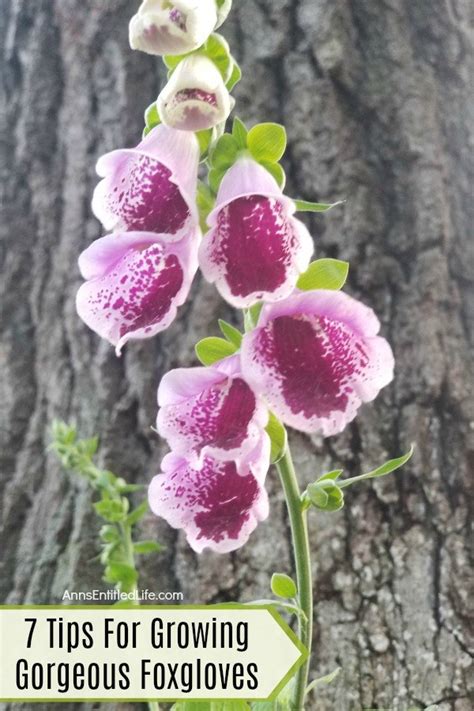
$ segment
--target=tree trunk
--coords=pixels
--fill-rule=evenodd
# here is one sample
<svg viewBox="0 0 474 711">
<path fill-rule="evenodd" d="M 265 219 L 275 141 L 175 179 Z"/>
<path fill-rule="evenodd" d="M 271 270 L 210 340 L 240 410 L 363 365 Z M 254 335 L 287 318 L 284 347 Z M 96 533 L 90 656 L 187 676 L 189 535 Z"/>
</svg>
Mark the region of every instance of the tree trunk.
<svg viewBox="0 0 474 711">
<path fill-rule="evenodd" d="M 470 191 L 469 136 L 469 1 L 441 0 L 435 3 L 391 0 L 239 0 L 223 30 L 245 74 L 236 91 L 238 114 L 246 121 L 281 121 L 288 127 L 289 147 L 285 161 L 288 194 L 308 199 L 346 200 L 326 216 L 308 217 L 319 255 L 350 260 L 349 291 L 375 308 L 396 354 L 396 380 L 342 435 L 328 440 L 291 434 L 301 481 L 308 482 L 322 471 L 341 466 L 351 476 L 406 451 L 411 441 L 417 443 L 413 461 L 399 474 L 349 490 L 342 512 L 310 516 L 316 587 L 313 674 L 320 675 L 342 666 L 338 680 L 322 689 L 314 711 L 359 711 L 370 707 L 403 711 L 439 703 L 439 711 L 468 711 L 473 687 L 469 675 L 469 567 L 468 530 L 474 448 L 472 380 L 468 373 L 468 348 L 472 335 L 473 277 L 468 268 Z M 170 330 L 151 340 L 129 344 L 119 360 L 111 347 L 87 329 L 75 314 L 74 299 L 80 279 L 76 263 L 79 252 L 102 232 L 90 209 L 95 160 L 105 151 L 135 144 L 141 135 L 143 110 L 159 93 L 160 62 L 128 48 L 127 23 L 136 5 L 123 0 L 3 0 L 0 9 L 4 111 L 0 114 L 4 250 L 2 432 L 2 560 L 0 599 L 5 603 L 56 603 L 65 590 L 85 590 L 103 585 L 96 557 L 98 525 L 86 486 L 63 472 L 48 447 L 50 423 L 55 416 L 77 424 L 80 435 L 101 434 L 101 463 L 132 481 L 147 482 L 156 471 L 165 448 L 151 429 L 156 415 L 155 391 L 160 378 L 171 367 L 195 364 L 193 345 L 202 336 L 216 332 L 217 317 L 234 318 L 215 290 L 198 277 L 191 298 Z M 141 588 L 183 591 L 186 602 L 247 601 L 268 595 L 270 574 L 292 568 L 287 515 L 275 471 L 270 471 L 271 515 L 238 554 L 193 554 L 181 535 L 150 515 L 143 526 L 167 546 L 166 552 L 143 564 Z M 4 705 L 0 708 L 47 709 L 49 705 Z M 91 704 L 63 704 L 58 709 L 92 709 Z"/>
</svg>

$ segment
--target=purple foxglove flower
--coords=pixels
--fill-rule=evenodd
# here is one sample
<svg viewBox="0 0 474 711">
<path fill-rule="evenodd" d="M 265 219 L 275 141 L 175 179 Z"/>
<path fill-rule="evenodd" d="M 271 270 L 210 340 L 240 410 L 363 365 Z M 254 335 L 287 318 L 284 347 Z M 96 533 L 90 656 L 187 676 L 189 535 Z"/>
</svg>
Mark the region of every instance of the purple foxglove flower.
<svg viewBox="0 0 474 711">
<path fill-rule="evenodd" d="M 205 42 L 214 29 L 223 19 L 217 9 L 216 0 L 144 0 L 136 14 L 132 17 L 129 27 L 129 39 L 131 47 L 154 55 L 172 55 L 185 54 L 198 48 Z"/>
<path fill-rule="evenodd" d="M 163 124 L 178 129 L 186 131 L 198 131 L 211 128 L 225 121 L 233 107 L 234 101 L 230 96 L 221 74 L 214 63 L 207 57 L 196 54 L 184 59 L 178 66 L 161 92 L 157 100 L 157 108 Z"/>
<path fill-rule="evenodd" d="M 80 255 L 79 264 L 82 275 L 87 280 L 79 289 L 76 300 L 78 314 L 90 328 L 116 346 L 117 356 L 128 339 L 148 338 L 167 328 L 176 316 L 177 309 L 186 299 L 197 268 L 197 248 L 200 230 L 196 228 L 189 238 L 177 243 L 168 241 L 166 236 L 145 232 L 131 232 L 111 234 L 95 241 Z"/>
<path fill-rule="evenodd" d="M 270 442 L 267 434 L 263 433 L 261 440 L 253 452 L 239 463 L 232 461 L 222 461 L 206 456 L 200 468 L 195 468 L 184 458 L 170 452 L 162 461 L 162 473 L 154 477 L 149 488 L 149 501 L 151 510 L 157 515 L 165 519 L 172 527 L 184 529 L 189 543 L 195 551 L 200 552 L 207 547 L 219 553 L 227 553 L 244 545 L 257 524 L 268 516 L 268 500 L 264 485 L 270 459 Z"/>
<path fill-rule="evenodd" d="M 95 189 L 92 202 L 92 208 L 96 216 L 107 230 L 122 230 L 151 231 L 167 235 L 169 240 L 179 240 L 188 233 L 199 222 L 195 204 L 198 164 L 200 155 L 198 141 L 193 134 L 174 130 L 160 124 L 153 129 L 136 148 L 115 150 L 102 156 L 97 163 L 97 172 L 103 178 Z"/>
<path fill-rule="evenodd" d="M 274 413 L 285 423 L 305 432 L 321 432 L 325 437 L 340 432 L 354 419 L 361 404 L 373 400 L 381 389 L 392 380 L 394 364 L 393 354 L 387 341 L 377 335 L 380 323 L 372 310 L 346 294 L 336 291 L 318 290 L 310 292 L 297 292 L 287 299 L 263 308 L 256 329 L 243 337 L 241 357 L 243 375 L 255 392 L 261 394 Z"/>
<path fill-rule="evenodd" d="M 220 460 L 240 460 L 255 448 L 268 421 L 268 411 L 262 401 L 258 399 L 242 377 L 240 371 L 240 360 L 238 356 L 232 356 L 211 367 L 180 368 L 170 371 L 163 377 L 158 390 L 158 403 L 160 407 L 157 424 L 158 433 L 168 441 L 169 446 L 174 452 L 187 458 L 193 465 L 201 463 L 204 455 Z"/>
<path fill-rule="evenodd" d="M 247 307 L 259 300 L 273 302 L 286 297 L 293 291 L 300 273 L 307 269 L 313 252 L 313 241 L 305 225 L 294 217 L 295 207 L 294 202 L 282 194 L 281 189 L 267 170 L 250 158 L 245 157 L 239 159 L 225 175 L 219 189 L 214 210 L 209 214 L 208 223 L 211 228 L 204 238 L 200 248 L 199 259 L 201 268 L 206 279 L 215 285 L 225 300 L 237 308 Z"/>
</svg>

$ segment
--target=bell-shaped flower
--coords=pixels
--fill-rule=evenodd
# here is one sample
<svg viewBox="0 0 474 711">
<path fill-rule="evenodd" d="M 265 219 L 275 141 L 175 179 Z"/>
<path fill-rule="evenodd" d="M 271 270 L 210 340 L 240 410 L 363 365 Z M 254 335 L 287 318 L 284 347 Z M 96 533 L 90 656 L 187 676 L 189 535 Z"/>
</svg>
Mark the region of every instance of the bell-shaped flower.
<svg viewBox="0 0 474 711">
<path fill-rule="evenodd" d="M 168 240 L 180 240 L 199 222 L 195 203 L 198 165 L 200 155 L 198 141 L 193 134 L 176 130 L 160 125 L 153 129 L 136 148 L 115 150 L 102 156 L 99 160 L 96 168 L 99 175 L 103 177 L 95 189 L 92 202 L 92 208 L 96 216 L 107 230 L 122 230 L 151 231 L 168 235 Z"/>
<path fill-rule="evenodd" d="M 270 444 L 268 436 L 265 432 L 256 448 L 241 462 L 217 460 L 209 456 L 205 457 L 201 467 L 197 468 L 182 457 L 173 453 L 166 455 L 162 463 L 162 473 L 154 477 L 149 488 L 149 501 L 151 510 L 157 515 L 165 519 L 172 527 L 184 529 L 189 543 L 195 551 L 200 552 L 207 547 L 219 553 L 227 553 L 244 545 L 257 524 L 268 516 L 268 500 L 264 483 L 270 460 Z"/>
<path fill-rule="evenodd" d="M 185 54 L 198 48 L 205 42 L 214 29 L 223 19 L 218 12 L 216 0 L 144 0 L 136 14 L 132 17 L 129 27 L 129 39 L 132 49 L 140 50 L 153 55 L 172 55 Z"/>
<path fill-rule="evenodd" d="M 373 400 L 381 389 L 393 379 L 394 358 L 390 347 L 384 338 L 378 336 L 379 322 L 373 311 L 360 302 L 341 292 L 324 290 L 297 292 L 286 300 L 263 307 L 257 328 L 243 337 L 241 357 L 243 375 L 255 392 L 261 394 L 271 409 L 284 423 L 304 432 L 318 432 L 328 436 L 342 431 L 346 425 L 354 419 L 361 404 Z"/>
<path fill-rule="evenodd" d="M 190 462 L 199 464 L 205 455 L 220 460 L 240 460 L 255 448 L 268 421 L 268 410 L 241 376 L 239 356 L 232 356 L 210 367 L 179 368 L 168 372 L 161 381 L 158 391 L 158 403 L 160 407 L 157 423 L 158 432 L 168 443 L 172 451 L 187 458 Z"/>
<path fill-rule="evenodd" d="M 245 308 L 260 300 L 273 302 L 289 296 L 295 286 L 300 273 L 307 269 L 314 249 L 312 239 L 305 225 L 294 217 L 295 203 L 284 195 L 275 180 L 266 169 L 249 157 L 241 157 L 225 174 L 218 191 L 215 207 L 208 217 L 209 231 L 205 236 L 200 248 L 199 258 L 200 266 L 206 279 L 215 285 L 225 300 L 237 308 Z"/>
<path fill-rule="evenodd" d="M 197 268 L 197 248 L 200 230 L 196 228 L 190 237 L 178 243 L 168 241 L 167 236 L 146 232 L 113 233 L 95 241 L 80 255 L 79 266 L 83 277 L 87 280 L 79 289 L 76 300 L 78 314 L 90 328 L 116 346 L 117 355 L 128 340 L 148 338 L 167 328 L 176 317 L 177 309 L 186 299 Z"/>
<path fill-rule="evenodd" d="M 229 115 L 234 103 L 226 87 L 222 76 L 214 63 L 205 56 L 196 54 L 183 59 L 173 73 L 157 99 L 157 107 L 162 122 L 167 126 L 186 131 L 198 131 L 211 128 L 225 121 Z"/>
</svg>

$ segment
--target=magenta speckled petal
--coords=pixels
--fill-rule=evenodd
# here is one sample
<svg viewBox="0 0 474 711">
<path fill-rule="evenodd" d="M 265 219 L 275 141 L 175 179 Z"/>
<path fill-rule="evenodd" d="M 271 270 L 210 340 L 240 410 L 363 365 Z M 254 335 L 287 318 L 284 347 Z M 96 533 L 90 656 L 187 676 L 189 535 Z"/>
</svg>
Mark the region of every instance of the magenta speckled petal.
<svg viewBox="0 0 474 711">
<path fill-rule="evenodd" d="M 184 456 L 194 464 L 199 464 L 206 455 L 221 460 L 240 460 L 256 447 L 268 420 L 268 410 L 255 395 L 240 375 L 229 376 L 216 368 L 205 368 L 199 367 L 175 369 L 166 374 L 161 381 L 158 392 L 158 399 L 160 406 L 157 424 L 159 434 L 166 439 L 173 452 Z"/>
<path fill-rule="evenodd" d="M 263 308 L 258 328 L 244 337 L 241 357 L 243 374 L 253 389 L 263 397 L 269 406 L 284 423 L 306 432 L 319 432 L 326 436 L 338 433 L 355 417 L 361 404 L 374 399 L 380 390 L 392 380 L 394 363 L 392 351 L 387 341 L 377 335 L 379 324 L 372 310 L 342 292 L 316 291 L 309 293 L 299 293 L 280 303 Z"/>
<path fill-rule="evenodd" d="M 196 252 L 200 233 L 196 229 L 188 238 L 179 243 L 168 243 L 163 236 L 137 232 L 109 235 L 93 243 L 80 257 L 81 271 L 90 278 L 79 289 L 76 301 L 78 314 L 90 328 L 116 346 L 117 354 L 129 339 L 150 337 L 167 328 L 174 319 L 178 308 L 186 300 L 197 266 Z"/>
<path fill-rule="evenodd" d="M 276 183 L 267 171 L 252 160 L 245 159 L 240 161 L 226 174 L 218 194 L 216 203 L 217 207 L 211 214 L 209 221 L 212 227 L 203 240 L 199 254 L 199 262 L 205 278 L 215 285 L 225 300 L 237 308 L 245 308 L 259 300 L 273 302 L 289 296 L 294 289 L 300 273 L 308 267 L 313 251 L 313 241 L 305 225 L 293 216 L 294 204 L 282 195 Z M 227 180 L 229 175 L 234 181 Z"/>
<path fill-rule="evenodd" d="M 160 125 L 151 131 L 135 149 L 119 149 L 102 156 L 97 163 L 97 172 L 103 178 L 95 189 L 92 202 L 93 212 L 106 229 L 117 229 L 151 231 L 167 235 L 169 240 L 179 240 L 189 232 L 190 227 L 195 225 L 198 219 L 195 204 L 199 150 L 197 139 L 193 134 L 176 130 Z"/>
<path fill-rule="evenodd" d="M 186 460 L 173 453 L 165 457 L 162 464 L 163 473 L 154 477 L 149 488 L 149 501 L 151 510 L 175 528 L 184 529 L 189 543 L 195 551 L 200 552 L 206 547 L 220 553 L 228 553 L 244 545 L 257 524 L 268 516 L 268 498 L 262 481 L 253 472 L 268 471 L 270 446 L 266 435 L 246 462 L 239 465 L 232 461 L 219 461 L 209 457 L 205 458 L 201 468 L 194 468 Z"/>
</svg>

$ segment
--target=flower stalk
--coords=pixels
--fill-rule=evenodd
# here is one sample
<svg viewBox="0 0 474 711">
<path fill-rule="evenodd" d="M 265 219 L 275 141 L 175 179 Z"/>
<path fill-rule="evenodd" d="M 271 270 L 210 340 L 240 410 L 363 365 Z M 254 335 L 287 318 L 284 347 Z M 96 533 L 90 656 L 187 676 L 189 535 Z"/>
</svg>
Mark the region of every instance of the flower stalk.
<svg viewBox="0 0 474 711">
<path fill-rule="evenodd" d="M 283 455 L 276 465 L 283 487 L 290 521 L 297 582 L 297 597 L 299 605 L 305 616 L 299 616 L 299 638 L 308 651 L 308 657 L 299 670 L 295 678 L 295 684 L 292 701 L 292 707 L 295 711 L 299 711 L 304 708 L 304 698 L 307 685 L 312 642 L 313 602 L 311 561 L 306 512 L 303 508 L 301 501 L 301 493 L 288 443 Z"/>
</svg>

